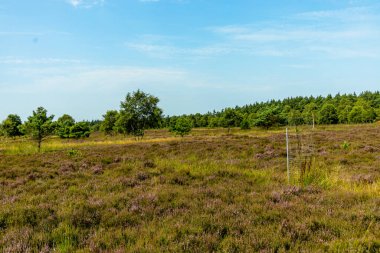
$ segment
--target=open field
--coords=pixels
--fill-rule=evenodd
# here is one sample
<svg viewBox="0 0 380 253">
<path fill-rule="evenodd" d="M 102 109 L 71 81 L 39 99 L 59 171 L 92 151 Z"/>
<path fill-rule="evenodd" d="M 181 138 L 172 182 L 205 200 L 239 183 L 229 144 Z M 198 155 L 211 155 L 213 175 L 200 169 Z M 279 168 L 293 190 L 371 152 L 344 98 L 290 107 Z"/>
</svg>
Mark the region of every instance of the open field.
<svg viewBox="0 0 380 253">
<path fill-rule="evenodd" d="M 0 251 L 5 252 L 115 252 L 282 252 L 286 251 L 317 252 L 323 251 L 338 252 L 380 252 L 380 128 L 380 124 L 344 125 L 319 127 L 312 132 L 316 155 L 311 169 L 301 181 L 294 166 L 290 186 L 287 182 L 284 128 L 268 131 L 257 129 L 242 131 L 234 128 L 232 135 L 226 135 L 226 129 L 197 129 L 184 139 L 173 137 L 165 130 L 148 131 L 146 139 L 139 141 L 121 136 L 109 137 L 95 135 L 86 140 L 68 141 L 52 138 L 43 143 L 41 154 L 37 153 L 35 145 L 26 139 L 2 140 L 0 147 Z"/>
</svg>

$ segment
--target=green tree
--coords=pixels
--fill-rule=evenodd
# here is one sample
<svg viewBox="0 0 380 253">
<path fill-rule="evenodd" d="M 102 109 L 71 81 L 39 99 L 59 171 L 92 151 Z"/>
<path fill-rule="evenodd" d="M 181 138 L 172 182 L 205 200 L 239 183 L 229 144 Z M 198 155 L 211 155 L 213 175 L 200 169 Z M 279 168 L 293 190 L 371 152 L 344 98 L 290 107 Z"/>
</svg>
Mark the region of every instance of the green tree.
<svg viewBox="0 0 380 253">
<path fill-rule="evenodd" d="M 365 114 L 367 113 L 362 106 L 359 106 L 357 105 L 353 107 L 348 116 L 349 123 L 364 123 L 366 119 L 367 115 Z"/>
<path fill-rule="evenodd" d="M 74 138 L 76 139 L 89 137 L 90 135 L 90 127 L 88 123 L 86 122 L 79 122 L 70 127 L 70 138 Z"/>
<path fill-rule="evenodd" d="M 176 135 L 180 135 L 182 137 L 185 135 L 189 134 L 192 128 L 192 122 L 189 118 L 185 117 L 179 117 L 176 121 L 169 129 L 169 131 L 176 134 Z"/>
<path fill-rule="evenodd" d="M 42 107 L 38 107 L 36 111 L 33 111 L 33 115 L 28 117 L 28 121 L 25 122 L 25 130 L 28 135 L 34 140 L 37 142 L 38 148 L 39 153 L 41 149 L 41 144 L 43 140 L 52 134 L 54 130 L 53 122 L 52 121 L 54 117 L 54 115 L 49 116 L 47 115 L 47 111 L 46 109 Z"/>
<path fill-rule="evenodd" d="M 104 132 L 105 132 L 106 135 L 111 135 L 115 133 L 115 129 L 116 123 L 119 117 L 119 112 L 115 110 L 108 110 L 104 116 L 103 114 L 103 122 L 101 123 L 100 130 Z"/>
<path fill-rule="evenodd" d="M 372 121 L 376 120 L 376 113 L 374 109 L 368 101 L 363 98 L 359 98 L 355 104 L 354 108 L 356 106 L 362 107 L 364 111 L 363 120 L 362 122 L 365 123 L 374 122 Z"/>
<path fill-rule="evenodd" d="M 338 109 L 338 113 L 339 123 L 343 123 L 344 124 L 349 123 L 349 115 L 352 109 L 352 106 L 350 105 L 346 105 L 345 107 L 339 110 Z"/>
<path fill-rule="evenodd" d="M 304 123 L 302 115 L 300 111 L 295 109 L 292 109 L 288 114 L 288 124 L 291 125 L 296 126 L 296 127 L 303 124 Z"/>
<path fill-rule="evenodd" d="M 212 128 L 219 127 L 221 126 L 220 121 L 221 121 L 219 117 L 213 116 L 211 118 L 210 116 L 208 123 L 208 127 Z"/>
<path fill-rule="evenodd" d="M 317 111 L 318 108 L 316 104 L 317 103 L 311 102 L 309 104 L 305 105 L 305 107 L 302 113 L 303 121 L 307 124 L 309 124 L 314 125 L 316 121 Z"/>
<path fill-rule="evenodd" d="M 57 135 L 61 138 L 70 138 L 70 132 L 71 128 L 75 123 L 75 121 L 72 116 L 68 115 L 69 114 L 65 114 L 58 118 L 58 119 L 56 123 L 56 128 L 55 130 Z"/>
<path fill-rule="evenodd" d="M 143 137 L 145 129 L 157 127 L 159 126 L 162 118 L 162 110 L 158 107 L 159 99 L 156 97 L 138 90 L 132 93 L 128 93 L 125 100 L 121 102 L 120 115 L 116 123 L 117 128 L 119 132 L 126 134 L 131 134 L 137 137 Z"/>
<path fill-rule="evenodd" d="M 242 130 L 247 130 L 251 129 L 251 124 L 248 118 L 249 117 L 245 117 L 241 122 L 240 127 Z"/>
<path fill-rule="evenodd" d="M 274 126 L 283 125 L 285 121 L 281 115 L 279 107 L 268 107 L 258 112 L 257 116 L 256 114 L 256 118 L 254 122 L 254 125 L 259 127 L 263 127 L 267 129 Z"/>
<path fill-rule="evenodd" d="M 326 103 L 328 104 L 324 104 L 319 112 L 319 123 L 322 124 L 336 124 L 340 121 L 339 120 L 336 107 L 332 104 L 330 103 Z"/>
<path fill-rule="evenodd" d="M 20 127 L 22 124 L 21 118 L 18 115 L 14 114 L 9 114 L 6 119 L 2 122 L 1 126 L 1 130 L 5 136 L 12 137 L 21 136 L 22 134 L 21 130 L 20 132 Z"/>
<path fill-rule="evenodd" d="M 223 127 L 228 128 L 228 134 L 230 133 L 230 129 L 235 126 L 239 126 L 242 120 L 242 117 L 240 113 L 235 110 L 231 108 L 228 108 L 224 110 L 221 121 L 222 121 L 222 123 Z"/>
</svg>

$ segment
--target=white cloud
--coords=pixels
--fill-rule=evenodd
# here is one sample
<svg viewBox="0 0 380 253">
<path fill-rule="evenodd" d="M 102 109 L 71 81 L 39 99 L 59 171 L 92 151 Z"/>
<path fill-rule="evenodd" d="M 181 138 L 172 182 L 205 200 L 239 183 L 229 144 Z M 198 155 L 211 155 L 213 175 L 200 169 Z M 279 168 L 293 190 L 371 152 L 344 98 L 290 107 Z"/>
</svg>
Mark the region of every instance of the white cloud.
<svg viewBox="0 0 380 253">
<path fill-rule="evenodd" d="M 147 43 L 131 43 L 129 42 L 124 44 L 129 48 L 148 55 L 153 57 L 162 58 L 184 57 L 191 58 L 204 58 L 223 55 L 231 53 L 233 49 L 223 45 L 214 45 L 190 48 L 171 46 L 159 44 Z"/>
<path fill-rule="evenodd" d="M 73 59 L 53 58 L 45 58 L 29 59 L 23 58 L 13 57 L 7 56 L 9 57 L 0 57 L 0 64 L 15 65 L 32 65 L 36 64 L 40 65 L 59 64 L 78 64 L 84 62 L 82 61 L 77 59 Z"/>
<path fill-rule="evenodd" d="M 68 0 L 66 1 L 74 7 L 77 8 L 77 7 L 90 8 L 98 5 L 102 5 L 104 4 L 106 0 Z"/>
<path fill-rule="evenodd" d="M 20 82 L 18 85 L 9 86 L 4 83 L 0 83 L 0 88 L 3 92 L 8 91 L 8 92 L 19 91 L 23 93 L 28 92 L 32 93 L 37 92 L 74 92 L 72 91 L 80 92 L 88 90 L 94 91 L 105 90 L 111 90 L 125 86 L 129 86 L 134 87 L 138 85 L 158 85 L 173 84 L 180 80 L 184 81 L 186 72 L 174 69 L 158 68 L 149 68 L 125 66 L 118 66 L 114 67 L 110 66 L 88 67 L 59 67 L 55 65 L 52 67 L 48 66 L 44 67 L 20 67 L 7 71 L 11 75 L 18 75 Z M 26 85 L 24 80 L 29 80 Z"/>
<path fill-rule="evenodd" d="M 228 55 L 282 57 L 310 57 L 353 58 L 380 58 L 380 18 L 373 9 L 378 7 L 361 6 L 335 10 L 305 12 L 268 22 L 263 21 L 255 24 L 243 24 L 207 27 L 200 31 L 209 33 L 203 37 L 213 37 L 213 43 L 200 40 L 196 42 L 196 46 L 178 46 L 186 43 L 190 38 L 175 38 L 168 36 L 141 36 L 135 40 L 126 42 L 125 46 L 131 49 L 149 56 L 163 59 L 181 57 L 187 59 L 193 59 L 217 57 Z"/>
<path fill-rule="evenodd" d="M 362 22 L 374 20 L 379 19 L 378 15 L 375 14 L 374 10 L 378 10 L 378 6 L 370 6 L 372 7 L 364 6 L 359 7 L 351 7 L 343 9 L 331 10 L 326 10 L 306 12 L 300 13 L 295 16 L 295 18 L 306 20 L 316 20 L 321 21 L 319 20 L 325 21 L 336 20 L 344 22 Z"/>
<path fill-rule="evenodd" d="M 373 10 L 368 7 L 355 7 L 346 9 L 323 11 L 307 12 L 268 23 L 247 24 L 241 25 L 231 25 L 207 28 L 206 30 L 210 31 L 216 36 L 225 41 L 231 48 L 240 49 L 234 52 L 246 52 L 250 51 L 254 54 L 271 56 L 286 57 L 316 57 L 347 58 L 380 58 L 380 19 L 379 15 L 375 15 Z"/>
</svg>

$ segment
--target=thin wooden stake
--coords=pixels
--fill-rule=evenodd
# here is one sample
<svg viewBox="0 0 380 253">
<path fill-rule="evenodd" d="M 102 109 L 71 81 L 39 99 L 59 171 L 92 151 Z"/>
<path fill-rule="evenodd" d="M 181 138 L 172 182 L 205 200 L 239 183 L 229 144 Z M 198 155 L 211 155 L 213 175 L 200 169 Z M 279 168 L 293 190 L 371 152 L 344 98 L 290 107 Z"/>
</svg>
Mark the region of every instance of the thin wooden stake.
<svg viewBox="0 0 380 253">
<path fill-rule="evenodd" d="M 288 184 L 290 184 L 290 173 L 289 158 L 289 143 L 288 132 L 288 128 L 286 128 L 286 142 L 287 158 L 287 170 Z"/>
</svg>

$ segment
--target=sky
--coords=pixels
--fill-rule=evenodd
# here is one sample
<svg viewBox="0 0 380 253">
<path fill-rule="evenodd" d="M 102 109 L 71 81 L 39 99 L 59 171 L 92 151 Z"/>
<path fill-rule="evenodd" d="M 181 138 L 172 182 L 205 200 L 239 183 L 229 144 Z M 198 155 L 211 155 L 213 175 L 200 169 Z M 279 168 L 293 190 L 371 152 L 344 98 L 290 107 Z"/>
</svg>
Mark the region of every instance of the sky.
<svg viewBox="0 0 380 253">
<path fill-rule="evenodd" d="M 4 119 L 9 113 L 16 113 L 25 120 L 39 105 L 58 117 L 65 113 L 72 115 L 77 120 L 101 119 L 107 110 L 118 109 L 127 93 L 140 89 L 160 98 L 159 105 L 167 116 L 210 111 L 274 99 L 299 96 L 320 95 L 380 90 L 380 3 L 376 0 L 228 0 L 0 0 L 0 119 Z"/>
</svg>

